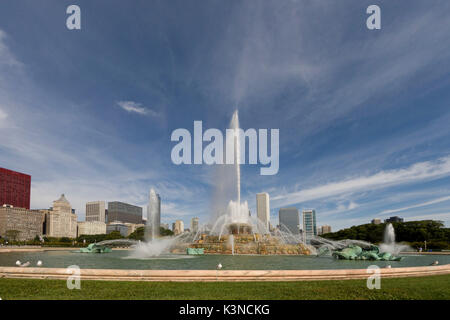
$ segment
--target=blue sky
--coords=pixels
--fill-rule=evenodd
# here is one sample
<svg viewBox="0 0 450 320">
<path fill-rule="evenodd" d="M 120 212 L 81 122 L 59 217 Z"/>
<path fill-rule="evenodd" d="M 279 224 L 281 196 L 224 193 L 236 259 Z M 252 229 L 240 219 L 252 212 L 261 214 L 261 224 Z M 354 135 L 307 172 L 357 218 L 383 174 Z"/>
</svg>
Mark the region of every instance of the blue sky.
<svg viewBox="0 0 450 320">
<path fill-rule="evenodd" d="M 277 224 L 279 207 L 316 208 L 318 225 L 329 224 L 336 229 L 397 215 L 407 219 L 437 219 L 450 223 L 450 42 L 448 37 L 450 5 L 449 1 L 376 1 L 382 11 L 382 30 L 370 31 L 365 27 L 366 9 L 374 1 L 172 1 L 60 1 L 3 0 L 0 4 L 0 166 L 32 174 L 32 208 L 46 208 L 64 192 L 83 221 L 85 201 L 116 200 L 146 206 L 149 188 L 153 186 L 162 197 L 162 223 L 183 219 L 187 225 L 193 215 L 205 223 L 210 215 L 215 188 L 220 182 L 213 167 L 205 165 L 179 166 L 172 164 L 170 134 L 177 128 L 193 129 L 193 120 L 202 120 L 205 128 L 226 129 L 234 109 L 239 109 L 241 128 L 280 128 L 280 170 L 276 176 L 259 176 L 259 165 L 242 167 L 242 195 L 255 213 L 255 193 L 265 191 L 271 195 L 271 223 Z M 65 28 L 66 9 L 69 4 L 79 4 L 82 14 L 82 30 L 70 31 Z"/>
</svg>

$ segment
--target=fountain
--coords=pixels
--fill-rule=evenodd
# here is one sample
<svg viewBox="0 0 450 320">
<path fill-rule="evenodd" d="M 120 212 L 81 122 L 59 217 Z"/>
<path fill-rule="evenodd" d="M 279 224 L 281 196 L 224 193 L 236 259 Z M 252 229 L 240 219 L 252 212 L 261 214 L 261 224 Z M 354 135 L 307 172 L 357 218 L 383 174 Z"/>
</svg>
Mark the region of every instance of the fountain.
<svg viewBox="0 0 450 320">
<path fill-rule="evenodd" d="M 412 249 L 407 245 L 399 244 L 395 242 L 395 232 L 394 228 L 391 223 L 390 223 L 386 225 L 386 227 L 384 233 L 383 243 L 380 244 L 380 252 L 386 252 L 392 254 L 398 255 L 400 252 L 405 251 L 409 251 Z"/>
<path fill-rule="evenodd" d="M 219 198 L 230 197 L 224 211 L 225 201 L 220 204 L 215 206 L 216 210 L 210 229 L 196 235 L 193 242 L 189 244 L 189 249 L 203 249 L 202 252 L 212 254 L 293 254 L 309 254 L 314 252 L 314 248 L 303 243 L 301 239 L 290 236 L 285 232 L 280 232 L 276 235 L 271 235 L 264 224 L 256 218 L 252 218 L 250 215 L 247 201 L 241 201 L 241 175 L 240 168 L 241 160 L 240 131 L 238 112 L 237 109 L 233 114 L 230 124 L 230 129 L 234 130 L 234 139 L 226 139 L 227 146 L 225 150 L 232 150 L 234 161 L 232 165 L 228 164 L 218 166 L 218 172 L 221 173 L 217 187 L 216 194 Z M 182 252 L 182 249 L 176 248 L 172 252 Z M 187 250 L 188 253 L 192 252 L 196 251 Z"/>
<path fill-rule="evenodd" d="M 185 233 L 176 237 L 158 238 L 158 231 L 154 227 L 159 224 L 155 219 L 159 218 L 159 209 L 155 205 L 159 204 L 158 196 L 154 190 L 150 189 L 150 198 L 146 231 L 146 242 L 138 243 L 129 258 L 144 258 L 157 256 L 170 253 L 194 255 L 213 254 L 226 254 L 291 255 L 332 255 L 336 258 L 362 260 L 370 259 L 379 260 L 397 260 L 396 254 L 406 246 L 396 244 L 393 227 L 389 224 L 386 229 L 384 242 L 379 248 L 367 242 L 354 240 L 333 241 L 316 236 L 311 239 L 309 244 L 305 243 L 300 234 L 294 234 L 287 230 L 277 230 L 271 233 L 263 223 L 256 217 L 250 217 L 248 203 L 241 200 L 241 178 L 240 165 L 241 161 L 240 130 L 238 113 L 237 109 L 233 114 L 230 124 L 230 129 L 234 130 L 233 139 L 227 139 L 226 151 L 233 152 L 234 163 L 230 164 L 217 165 L 218 181 L 214 200 L 220 199 L 214 202 L 212 219 L 210 224 L 201 226 L 196 233 Z"/>
<path fill-rule="evenodd" d="M 160 214 L 160 200 L 158 196 L 153 188 L 151 187 L 149 197 L 149 203 L 147 207 L 147 218 L 145 230 L 145 241 L 151 241 L 159 236 Z"/>
<path fill-rule="evenodd" d="M 228 241 L 231 247 L 231 254 L 234 255 L 234 235 L 232 234 L 231 233 L 228 239 Z"/>
<path fill-rule="evenodd" d="M 390 222 L 385 229 L 383 241 L 379 246 L 376 246 L 367 242 L 354 240 L 348 240 L 334 241 L 315 236 L 311 241 L 319 248 L 318 255 L 330 254 L 337 259 L 352 260 L 371 260 L 394 261 L 399 261 L 403 258 L 396 255 L 403 251 L 410 250 L 410 246 L 395 243 L 395 230 Z"/>
</svg>

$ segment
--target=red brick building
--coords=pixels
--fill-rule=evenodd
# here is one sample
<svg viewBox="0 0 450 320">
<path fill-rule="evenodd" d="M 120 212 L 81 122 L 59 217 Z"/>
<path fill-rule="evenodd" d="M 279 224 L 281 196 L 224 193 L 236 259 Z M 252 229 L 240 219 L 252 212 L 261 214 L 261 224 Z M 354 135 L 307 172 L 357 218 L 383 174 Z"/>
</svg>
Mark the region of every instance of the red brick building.
<svg viewBox="0 0 450 320">
<path fill-rule="evenodd" d="M 2 168 L 0 168 L 0 206 L 3 206 L 4 204 L 11 205 L 15 207 L 30 209 L 31 176 L 29 175 Z"/>
</svg>

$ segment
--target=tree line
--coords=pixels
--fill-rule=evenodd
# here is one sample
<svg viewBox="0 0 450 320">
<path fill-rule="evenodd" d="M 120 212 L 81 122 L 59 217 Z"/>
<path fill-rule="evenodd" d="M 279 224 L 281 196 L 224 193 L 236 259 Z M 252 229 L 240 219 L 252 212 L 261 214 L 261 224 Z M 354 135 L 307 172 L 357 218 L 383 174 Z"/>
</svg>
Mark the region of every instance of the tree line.
<svg viewBox="0 0 450 320">
<path fill-rule="evenodd" d="M 442 221 L 426 220 L 421 221 L 396 222 L 392 223 L 394 228 L 396 237 L 396 242 L 406 242 L 415 248 L 424 247 L 424 242 L 427 241 L 427 248 L 434 249 L 450 249 L 450 228 L 445 228 L 445 227 Z M 340 230 L 336 232 L 324 234 L 322 237 L 333 240 L 338 240 L 351 239 L 367 241 L 373 243 L 380 243 L 383 241 L 384 231 L 386 227 L 387 223 L 375 224 L 370 224 L 372 223 L 355 226 Z"/>
</svg>

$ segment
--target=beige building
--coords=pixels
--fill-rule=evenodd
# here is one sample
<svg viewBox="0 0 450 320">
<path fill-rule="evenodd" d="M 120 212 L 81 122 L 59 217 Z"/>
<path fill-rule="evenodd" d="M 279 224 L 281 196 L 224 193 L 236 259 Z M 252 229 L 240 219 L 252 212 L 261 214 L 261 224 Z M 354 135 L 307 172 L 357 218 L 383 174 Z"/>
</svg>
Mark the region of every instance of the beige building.
<svg viewBox="0 0 450 320">
<path fill-rule="evenodd" d="M 181 220 L 176 220 L 176 222 L 174 224 L 174 229 L 173 231 L 175 235 L 178 235 L 184 232 L 184 222 Z"/>
<path fill-rule="evenodd" d="M 270 205 L 269 194 L 267 193 L 259 193 L 256 195 L 257 213 L 257 217 L 259 221 L 263 224 L 265 228 L 265 232 L 269 232 L 270 212 Z"/>
<path fill-rule="evenodd" d="M 331 233 L 332 231 L 331 226 L 327 225 L 323 225 L 322 227 L 321 225 L 320 231 L 320 235 L 326 234 L 327 233 Z"/>
<path fill-rule="evenodd" d="M 78 227 L 77 236 L 84 235 L 89 235 L 106 234 L 106 225 L 104 222 L 98 221 L 86 221 L 84 222 L 78 222 L 77 225 Z"/>
<path fill-rule="evenodd" d="M 21 241 L 34 239 L 37 236 L 43 236 L 43 228 L 45 216 L 42 212 L 28 210 L 23 208 L 18 208 L 5 205 L 0 208 L 0 236 L 3 238 L 16 238 L 11 240 Z"/>
<path fill-rule="evenodd" d="M 381 219 L 377 218 L 376 218 L 372 220 L 371 219 L 371 223 L 377 225 L 377 224 L 381 224 Z"/>
<path fill-rule="evenodd" d="M 105 223 L 106 221 L 106 205 L 105 201 L 92 201 L 94 202 L 90 202 L 86 203 L 86 221 L 88 222 L 93 221 L 97 221 Z"/>
<path fill-rule="evenodd" d="M 53 208 L 46 210 L 41 210 L 41 212 L 45 212 L 46 216 L 46 235 L 49 237 L 63 237 L 76 238 L 77 234 L 77 219 L 76 214 L 73 213 L 71 205 L 62 193 L 61 197 L 53 202 Z"/>
</svg>

